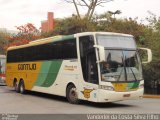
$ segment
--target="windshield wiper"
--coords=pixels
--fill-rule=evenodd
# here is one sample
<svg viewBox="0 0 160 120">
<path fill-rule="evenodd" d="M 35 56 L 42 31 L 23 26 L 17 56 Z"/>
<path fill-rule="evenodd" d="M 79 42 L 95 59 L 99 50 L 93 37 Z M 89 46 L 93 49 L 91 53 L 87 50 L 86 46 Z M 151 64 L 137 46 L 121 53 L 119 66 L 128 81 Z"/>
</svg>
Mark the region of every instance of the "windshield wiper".
<svg viewBox="0 0 160 120">
<path fill-rule="evenodd" d="M 136 81 L 137 81 L 137 79 L 134 72 L 133 71 L 131 67 L 129 67 Z"/>
<path fill-rule="evenodd" d="M 118 82 L 119 80 L 120 79 L 122 74 L 123 68 L 122 68 L 119 76 L 117 80 Z"/>
<path fill-rule="evenodd" d="M 122 68 L 119 76 L 117 80 L 118 82 L 121 77 L 122 73 L 122 72 L 124 68 Z M 124 62 L 123 57 L 121 57 L 123 64 L 124 66 Z M 125 73 L 125 77 L 126 79 L 126 75 Z"/>
<path fill-rule="evenodd" d="M 125 63 L 126 57 L 125 55 L 125 61 L 122 57 L 122 60 L 124 65 L 125 77 L 125 81 L 128 81 L 127 78 L 126 65 Z M 124 53 L 123 54 L 124 56 Z"/>
<path fill-rule="evenodd" d="M 130 66 L 130 61 L 127 61 L 127 63 L 135 79 L 137 82 L 137 79 L 134 72 L 133 71 L 133 70 Z M 126 60 L 126 55 L 125 58 Z"/>
</svg>

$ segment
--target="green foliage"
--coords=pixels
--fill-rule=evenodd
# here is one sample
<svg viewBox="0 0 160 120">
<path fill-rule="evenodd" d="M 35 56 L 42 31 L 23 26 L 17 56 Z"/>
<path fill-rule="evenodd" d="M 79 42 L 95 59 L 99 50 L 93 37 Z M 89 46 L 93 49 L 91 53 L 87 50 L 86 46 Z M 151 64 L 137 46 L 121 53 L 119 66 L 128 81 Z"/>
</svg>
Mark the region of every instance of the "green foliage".
<svg viewBox="0 0 160 120">
<path fill-rule="evenodd" d="M 144 43 L 143 44 L 139 44 L 139 46 L 144 47 L 150 48 L 152 50 L 153 58 L 152 62 L 149 64 L 143 66 L 144 70 L 145 88 L 146 86 L 145 92 L 150 93 L 156 93 L 156 89 L 158 85 L 159 83 L 160 85 L 160 28 L 160 18 L 156 17 L 153 13 L 150 13 L 150 15 L 147 19 L 149 23 L 149 25 L 144 27 L 143 32 L 144 30 L 144 33 L 142 37 L 140 37 L 140 41 Z M 154 90 L 155 88 L 155 92 Z"/>
<path fill-rule="evenodd" d="M 5 31 L 0 31 L 0 54 L 5 54 L 5 49 L 7 43 L 8 45 L 8 40 L 7 36 L 11 35 Z"/>
<path fill-rule="evenodd" d="M 135 18 L 134 20 L 130 18 L 131 19 L 114 19 L 110 18 L 109 21 L 103 22 L 102 21 L 102 26 L 100 22 L 101 28 L 101 30 L 109 32 L 116 32 L 121 33 L 132 34 L 135 38 L 138 43 L 140 42 L 139 39 L 141 36 L 141 39 L 143 35 L 144 37 L 144 31 L 143 31 L 145 27 L 144 25 L 140 24 L 137 23 L 137 22 Z"/>
<path fill-rule="evenodd" d="M 155 30 L 160 32 L 160 17 L 158 17 L 153 13 L 149 11 L 148 12 L 150 16 L 145 19 L 147 19 L 149 23 L 149 27 Z"/>
<path fill-rule="evenodd" d="M 93 22 L 91 22 L 85 19 L 79 19 L 75 16 L 73 16 L 68 18 L 56 20 L 55 25 L 56 26 L 54 30 L 55 31 L 52 31 L 48 33 L 42 33 L 42 36 L 47 37 L 55 35 L 65 35 L 77 33 L 82 32 L 90 31 L 94 31 L 96 30 L 95 27 L 95 23 Z"/>
</svg>

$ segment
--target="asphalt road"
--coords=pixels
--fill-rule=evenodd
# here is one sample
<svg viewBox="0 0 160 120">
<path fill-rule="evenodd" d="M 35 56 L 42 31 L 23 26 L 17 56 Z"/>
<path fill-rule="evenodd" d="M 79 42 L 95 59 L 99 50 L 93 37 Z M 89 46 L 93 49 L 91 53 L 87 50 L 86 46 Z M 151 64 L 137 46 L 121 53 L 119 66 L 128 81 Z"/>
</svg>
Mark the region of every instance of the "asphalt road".
<svg viewBox="0 0 160 120">
<path fill-rule="evenodd" d="M 159 113 L 160 115 L 160 99 L 150 99 L 145 98 L 137 100 L 133 100 L 121 101 L 119 102 L 98 104 L 84 101 L 77 105 L 70 104 L 66 99 L 67 98 L 57 96 L 44 94 L 42 93 L 30 92 L 24 95 L 17 93 L 11 88 L 9 88 L 5 86 L 0 86 L 0 113 L 4 113 L 23 114 L 91 114 L 98 113 L 102 114 L 102 113 L 106 114 L 117 113 L 123 113 L 127 114 L 127 113 L 131 114 L 136 113 L 140 114 L 147 113 L 151 114 L 152 113 Z"/>
</svg>

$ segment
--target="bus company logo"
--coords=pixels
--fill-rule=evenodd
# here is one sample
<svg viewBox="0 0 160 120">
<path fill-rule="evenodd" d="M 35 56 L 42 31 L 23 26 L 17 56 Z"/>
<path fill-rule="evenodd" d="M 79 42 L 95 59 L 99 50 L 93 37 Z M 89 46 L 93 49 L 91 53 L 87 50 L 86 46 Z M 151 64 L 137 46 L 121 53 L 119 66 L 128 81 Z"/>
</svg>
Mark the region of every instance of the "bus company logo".
<svg viewBox="0 0 160 120">
<path fill-rule="evenodd" d="M 84 91 L 81 91 L 85 98 L 90 98 L 90 93 L 95 89 L 84 89 Z"/>
<path fill-rule="evenodd" d="M 65 65 L 64 70 L 75 71 L 73 70 L 77 69 L 77 66 L 72 66 L 74 65 L 71 66 Z"/>
<path fill-rule="evenodd" d="M 36 64 L 18 64 L 18 70 L 36 70 Z"/>
</svg>

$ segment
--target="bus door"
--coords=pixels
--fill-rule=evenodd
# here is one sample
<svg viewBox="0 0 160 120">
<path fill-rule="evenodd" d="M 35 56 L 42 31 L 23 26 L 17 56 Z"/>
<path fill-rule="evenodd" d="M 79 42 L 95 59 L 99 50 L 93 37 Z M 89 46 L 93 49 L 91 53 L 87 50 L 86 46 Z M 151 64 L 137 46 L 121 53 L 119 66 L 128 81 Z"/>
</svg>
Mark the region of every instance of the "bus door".
<svg viewBox="0 0 160 120">
<path fill-rule="evenodd" d="M 81 65 L 82 71 L 84 82 L 81 83 L 83 87 L 81 92 L 83 93 L 84 97 L 85 98 L 89 99 L 90 97 L 93 101 L 93 99 L 96 99 L 99 80 L 98 79 L 98 72 L 96 60 L 96 54 L 94 46 L 93 48 L 94 42 L 93 36 L 83 36 L 79 38 L 80 55 Z"/>
</svg>

